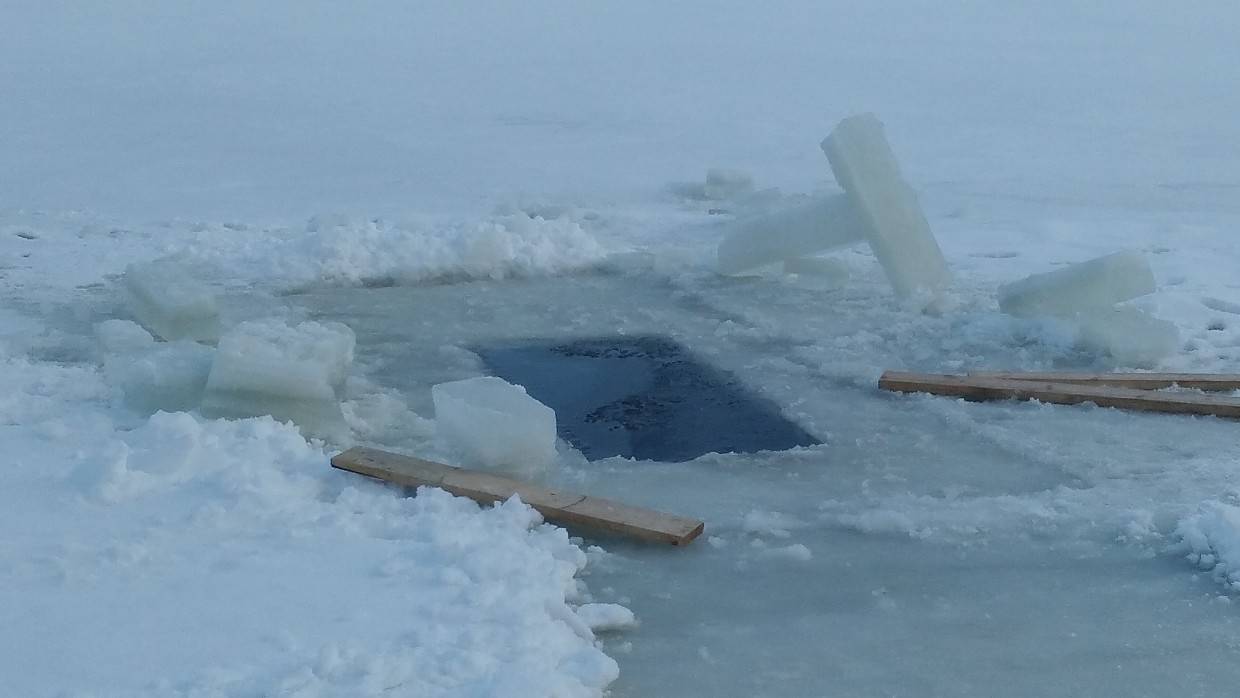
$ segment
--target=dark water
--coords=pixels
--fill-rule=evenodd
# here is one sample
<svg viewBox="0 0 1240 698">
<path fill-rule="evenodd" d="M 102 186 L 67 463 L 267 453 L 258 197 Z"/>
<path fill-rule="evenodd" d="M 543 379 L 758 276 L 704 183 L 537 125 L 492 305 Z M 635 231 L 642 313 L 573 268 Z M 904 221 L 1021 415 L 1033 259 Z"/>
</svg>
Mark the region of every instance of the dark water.
<svg viewBox="0 0 1240 698">
<path fill-rule="evenodd" d="M 775 404 L 747 391 L 732 375 L 705 364 L 677 343 L 658 336 L 621 336 L 570 341 L 534 341 L 513 345 L 474 348 L 491 370 L 502 378 L 524 386 L 532 396 L 555 410 L 561 437 L 572 444 L 591 460 L 617 456 L 665 462 L 684 462 L 708 453 L 746 453 L 781 450 L 820 443 L 802 428 L 783 417 Z"/>
</svg>

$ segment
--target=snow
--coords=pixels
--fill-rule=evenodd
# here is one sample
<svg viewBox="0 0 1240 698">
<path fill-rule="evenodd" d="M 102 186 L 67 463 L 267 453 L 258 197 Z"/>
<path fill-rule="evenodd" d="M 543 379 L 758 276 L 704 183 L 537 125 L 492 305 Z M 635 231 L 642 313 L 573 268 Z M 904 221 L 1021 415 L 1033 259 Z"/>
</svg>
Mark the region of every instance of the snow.
<svg viewBox="0 0 1240 698">
<path fill-rule="evenodd" d="M 843 119 L 821 144 L 837 180 L 847 193 L 872 247 L 897 294 L 906 297 L 922 292 L 935 292 L 951 282 L 946 263 L 913 190 L 902 177 L 899 165 L 885 136 L 882 123 L 872 114 L 862 114 Z"/>
<path fill-rule="evenodd" d="M 167 9 L 140 3 L 14 3 L 0 24 L 0 163 L 0 527 L 0 694 L 20 696 L 389 695 L 994 695 L 1213 695 L 1240 680 L 1234 577 L 1239 448 L 1231 421 L 1034 404 L 978 404 L 876 391 L 881 370 L 1061 369 L 1237 372 L 1240 359 L 1235 231 L 1240 225 L 1240 94 L 1234 89 L 1235 3 L 1209 0 L 1188 11 L 1162 3 L 908 3 L 710 4 L 396 3 L 354 5 L 225 2 Z M 706 455 L 685 463 L 585 460 L 561 443 L 553 484 L 707 520 L 704 540 L 680 551 L 570 538 L 515 500 L 491 509 L 429 489 L 415 497 L 327 467 L 329 455 L 357 442 L 451 462 L 434 420 L 431 386 L 486 373 L 473 347 L 521 340 L 664 333 L 749 386 L 824 443 L 781 452 Z M 331 392 L 345 426 L 322 442 L 270 417 L 231 419 L 130 409 L 116 367 L 153 381 L 174 365 L 143 356 L 174 349 L 126 323 L 125 268 L 172 259 L 214 294 L 222 325 L 344 321 L 357 339 L 354 361 Z M 932 315 L 895 300 L 875 249 L 849 244 L 831 255 L 850 271 L 840 287 L 799 274 L 717 275 L 717 248 L 736 220 L 840 195 L 815 144 L 837 121 L 864 109 L 877 113 L 954 278 Z M 1143 255 L 1160 287 L 1123 304 L 1123 339 L 1089 342 L 1074 319 L 1011 317 L 997 307 L 999 285 L 1123 249 Z M 591 604 L 619 604 L 642 622 L 620 634 L 591 631 Z M 755 188 L 718 186 L 709 200 L 701 173 L 716 162 L 749 175 Z M 1160 348 L 1145 358 L 1114 355 L 1135 337 Z M 321 362 L 311 383 L 327 397 Z"/>
<path fill-rule="evenodd" d="M 292 327 L 283 320 L 246 321 L 232 328 L 222 337 L 207 380 L 201 408 L 204 414 L 215 417 L 241 417 L 269 415 L 282 420 L 291 420 L 311 434 L 330 436 L 339 434 L 344 425 L 340 401 L 353 359 L 355 336 L 349 328 L 339 323 L 302 322 Z"/>
<path fill-rule="evenodd" d="M 132 265 L 125 270 L 124 282 L 133 315 L 155 334 L 166 340 L 188 339 L 196 341 L 213 342 L 218 339 L 220 330 L 218 310 L 214 295 L 209 288 L 194 279 L 189 269 L 178 263 L 165 260 L 156 260 Z"/>
<path fill-rule="evenodd" d="M 1055 316 L 1071 316 L 1077 313 L 1107 309 L 1116 304 L 1156 292 L 1157 285 L 1152 271 L 1143 254 L 1135 251 L 1122 251 L 1102 257 L 1070 265 L 1053 271 L 1033 275 L 1002 286 L 998 290 L 999 307 L 1003 312 L 1022 317 Z"/>
<path fill-rule="evenodd" d="M 718 268 L 721 273 L 736 274 L 788 259 L 812 254 L 827 249 L 849 245 L 865 239 L 865 232 L 851 202 L 843 195 L 836 194 L 820 197 L 811 201 L 790 206 L 774 212 L 763 212 L 736 222 L 726 233 L 718 249 Z"/>
<path fill-rule="evenodd" d="M 467 464 L 507 472 L 528 479 L 541 479 L 556 460 L 556 416 L 553 410 L 527 394 L 525 388 L 495 377 L 487 376 L 437 384 L 432 389 L 437 428 L 449 443 L 464 454 Z"/>
</svg>

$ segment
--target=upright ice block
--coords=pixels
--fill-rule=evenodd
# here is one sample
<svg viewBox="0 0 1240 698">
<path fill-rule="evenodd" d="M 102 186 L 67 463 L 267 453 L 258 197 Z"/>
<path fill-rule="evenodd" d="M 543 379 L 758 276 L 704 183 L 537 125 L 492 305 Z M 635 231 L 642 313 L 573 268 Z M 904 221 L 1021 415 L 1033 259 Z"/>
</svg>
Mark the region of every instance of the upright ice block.
<svg viewBox="0 0 1240 698">
<path fill-rule="evenodd" d="M 170 341 L 180 339 L 208 342 L 217 341 L 220 331 L 219 316 L 214 295 L 210 288 L 198 281 L 184 266 L 167 259 L 129 265 L 126 271 L 123 283 L 127 293 L 131 311 L 139 322 L 161 338 Z"/>
<path fill-rule="evenodd" d="M 496 377 L 480 377 L 434 385 L 432 389 L 437 424 L 440 434 L 469 458 L 481 466 L 510 473 L 519 477 L 536 478 L 547 470 L 555 461 L 556 417 L 553 410 L 527 394 L 525 388 Z"/>
<path fill-rule="evenodd" d="M 905 298 L 920 292 L 934 292 L 946 286 L 951 280 L 944 258 L 912 189 L 902 178 L 897 161 L 885 137 L 881 123 L 872 113 L 845 118 L 821 144 L 838 182 L 848 194 L 872 248 L 897 294 Z"/>
</svg>

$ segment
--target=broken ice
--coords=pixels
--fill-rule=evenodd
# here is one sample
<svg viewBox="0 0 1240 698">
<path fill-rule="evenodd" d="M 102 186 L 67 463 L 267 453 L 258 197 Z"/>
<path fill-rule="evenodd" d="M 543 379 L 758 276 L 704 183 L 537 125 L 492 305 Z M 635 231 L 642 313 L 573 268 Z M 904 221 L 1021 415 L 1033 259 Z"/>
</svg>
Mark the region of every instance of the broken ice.
<svg viewBox="0 0 1240 698">
<path fill-rule="evenodd" d="M 145 414 L 195 410 L 201 402 L 215 350 L 210 347 L 186 340 L 164 343 L 155 341 L 151 335 L 135 323 L 123 320 L 107 320 L 96 326 L 95 331 L 104 355 L 104 374 L 109 383 L 121 391 L 124 404 L 131 409 Z"/>
<path fill-rule="evenodd" d="M 998 292 L 1000 309 L 1005 313 L 1019 317 L 1056 316 L 1070 316 L 1080 312 L 1105 309 L 1119 303 L 1156 291 L 1155 278 L 1144 256 L 1135 251 L 1123 251 L 1045 273 L 1035 274 L 1015 282 L 1000 286 Z"/>
<path fill-rule="evenodd" d="M 156 335 L 166 340 L 186 339 L 213 343 L 218 338 L 220 330 L 219 315 L 214 295 L 208 287 L 196 280 L 184 266 L 170 260 L 157 260 L 149 262 L 129 265 L 125 273 L 123 283 L 126 290 L 130 308 L 135 318 Z"/>
<path fill-rule="evenodd" d="M 1155 366 L 1160 360 L 1176 352 L 1179 345 L 1179 335 L 1175 324 L 1157 318 L 1137 308 L 1112 308 L 1087 312 L 1076 316 L 1079 323 L 1078 342 L 1088 349 L 1108 354 L 1121 366 L 1148 368 Z"/>
<path fill-rule="evenodd" d="M 848 194 L 873 250 L 897 294 L 904 297 L 927 291 L 933 292 L 947 285 L 950 278 L 946 263 L 913 190 L 902 178 L 898 164 L 884 134 L 881 122 L 871 113 L 845 118 L 821 144 L 838 182 Z"/>
<path fill-rule="evenodd" d="M 432 393 L 439 433 L 471 461 L 486 468 L 501 470 L 523 478 L 536 478 L 547 471 L 555 460 L 556 416 L 553 410 L 527 394 L 525 388 L 496 377 L 479 377 L 434 385 Z"/>
<path fill-rule="evenodd" d="M 355 338 L 350 328 L 338 323 L 303 322 L 293 327 L 280 320 L 242 322 L 222 337 L 207 382 L 202 411 L 205 416 L 235 418 L 268 415 L 280 420 L 291 420 L 308 433 L 319 436 L 335 436 L 343 431 L 343 417 L 339 402 L 353 358 Z"/>
<path fill-rule="evenodd" d="M 718 249 L 718 270 L 725 274 L 738 274 L 769 264 L 813 254 L 827 249 L 854 244 L 865 239 L 865 229 L 846 195 L 836 194 L 817 198 L 809 202 L 779 211 L 738 221 L 732 225 Z"/>
</svg>

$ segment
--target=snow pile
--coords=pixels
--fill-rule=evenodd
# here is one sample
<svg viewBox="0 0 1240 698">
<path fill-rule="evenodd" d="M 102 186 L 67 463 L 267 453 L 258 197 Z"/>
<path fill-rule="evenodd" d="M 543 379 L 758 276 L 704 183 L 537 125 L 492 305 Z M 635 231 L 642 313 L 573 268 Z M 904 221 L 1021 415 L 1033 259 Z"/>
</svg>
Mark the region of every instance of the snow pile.
<svg viewBox="0 0 1240 698">
<path fill-rule="evenodd" d="M 187 252 L 194 260 L 216 266 L 218 273 L 249 281 L 260 279 L 279 285 L 391 283 L 410 284 L 440 280 L 495 279 L 565 273 L 595 265 L 607 256 L 608 250 L 577 221 L 567 217 L 548 219 L 517 213 L 477 219 L 447 220 L 429 217 L 392 223 L 381 219 L 362 220 L 330 215 L 312 217 L 304 230 L 264 231 L 263 238 L 255 238 L 252 231 L 212 230 L 202 232 L 202 241 Z"/>
<path fill-rule="evenodd" d="M 222 337 L 207 382 L 201 409 L 204 415 L 215 417 L 244 417 L 266 415 L 294 421 L 309 433 L 325 436 L 340 434 L 345 426 L 339 403 L 353 358 L 355 338 L 350 328 L 338 323 L 303 322 L 293 327 L 280 320 L 242 322 Z"/>
<path fill-rule="evenodd" d="M 487 376 L 433 385 L 432 393 L 439 432 L 452 446 L 463 453 L 469 463 L 508 472 L 522 478 L 537 478 L 545 474 L 555 461 L 556 416 L 553 410 L 527 394 L 524 387 L 509 383 L 500 378 Z"/>
<path fill-rule="evenodd" d="M 1181 520 L 1174 532 L 1179 541 L 1173 549 L 1184 554 L 1190 563 L 1213 574 L 1214 578 L 1229 590 L 1240 591 L 1240 507 L 1216 501 L 1202 503 L 1198 512 Z"/>
</svg>

